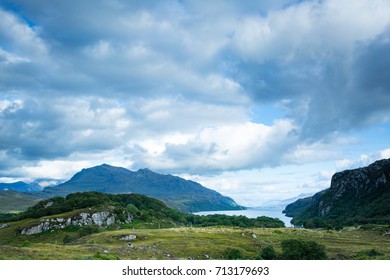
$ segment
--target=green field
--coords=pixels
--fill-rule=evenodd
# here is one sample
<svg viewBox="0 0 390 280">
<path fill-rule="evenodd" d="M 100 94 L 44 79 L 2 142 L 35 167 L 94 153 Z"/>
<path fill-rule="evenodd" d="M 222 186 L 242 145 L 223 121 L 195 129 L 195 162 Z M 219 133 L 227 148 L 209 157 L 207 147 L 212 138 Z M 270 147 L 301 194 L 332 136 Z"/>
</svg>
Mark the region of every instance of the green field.
<svg viewBox="0 0 390 280">
<path fill-rule="evenodd" d="M 365 230 L 354 228 L 348 228 L 341 231 L 325 230 L 313 230 L 286 228 L 270 229 L 263 229 L 259 228 L 247 229 L 228 227 L 205 227 L 201 228 L 187 227 L 160 229 L 134 229 L 106 230 L 98 233 L 80 237 L 78 231 L 66 230 L 58 230 L 30 236 L 16 234 L 19 222 L 9 224 L 9 227 L 0 229 L 0 259 L 22 260 L 31 259 L 39 260 L 52 259 L 58 260 L 67 259 L 77 260 L 82 259 L 158 259 L 226 259 L 226 252 L 232 249 L 239 249 L 242 259 L 257 259 L 263 248 L 272 245 L 277 253 L 281 253 L 281 241 L 289 239 L 297 239 L 316 242 L 325 246 L 328 259 L 390 259 L 390 233 L 388 227 L 378 227 Z M 129 234 L 137 236 L 135 240 L 120 240 L 121 237 Z"/>
</svg>

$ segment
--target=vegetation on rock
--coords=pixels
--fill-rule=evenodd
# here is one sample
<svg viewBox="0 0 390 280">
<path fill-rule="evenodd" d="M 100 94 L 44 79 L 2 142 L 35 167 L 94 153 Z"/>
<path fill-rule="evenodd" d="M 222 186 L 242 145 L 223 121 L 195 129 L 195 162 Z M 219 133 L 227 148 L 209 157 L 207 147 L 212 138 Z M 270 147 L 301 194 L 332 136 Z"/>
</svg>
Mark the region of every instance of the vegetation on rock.
<svg viewBox="0 0 390 280">
<path fill-rule="evenodd" d="M 371 223 L 378 224 L 390 224 L 390 159 L 385 159 L 376 162 L 366 167 L 336 173 L 332 178 L 331 184 L 330 188 L 316 194 L 312 197 L 299 200 L 287 206 L 284 212 L 289 216 L 293 217 L 292 223 L 296 225 L 302 225 L 307 228 L 316 228 L 341 229 L 343 226 L 365 224 Z"/>
</svg>

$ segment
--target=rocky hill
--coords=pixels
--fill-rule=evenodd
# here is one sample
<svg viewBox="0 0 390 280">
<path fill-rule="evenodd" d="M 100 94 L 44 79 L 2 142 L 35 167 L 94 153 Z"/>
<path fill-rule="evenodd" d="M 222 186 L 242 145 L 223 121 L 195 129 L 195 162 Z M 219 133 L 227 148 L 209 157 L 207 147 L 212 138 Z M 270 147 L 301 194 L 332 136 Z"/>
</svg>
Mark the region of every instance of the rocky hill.
<svg viewBox="0 0 390 280">
<path fill-rule="evenodd" d="M 68 233 L 81 237 L 85 234 L 96 233 L 103 229 L 113 230 L 129 228 L 166 228 L 190 226 L 232 226 L 245 228 L 266 227 L 278 228 L 284 226 L 283 222 L 278 219 L 266 217 L 249 218 L 242 216 L 235 216 L 219 215 L 203 216 L 183 213 L 168 207 L 160 200 L 139 194 L 109 194 L 97 192 L 71 193 L 65 197 L 55 197 L 40 201 L 25 211 L 17 214 L 0 215 L 0 241 L 16 239 L 23 235 L 34 235 L 48 232 L 58 236 L 62 236 Z"/>
<path fill-rule="evenodd" d="M 95 192 L 86 192 L 84 193 L 74 193 L 64 197 L 55 197 L 43 200 L 30 207 L 26 211 L 16 214 L 0 215 L 0 224 L 1 228 L 7 228 L 16 222 L 16 227 L 14 233 L 24 235 L 33 235 L 49 231 L 58 230 L 65 230 L 65 232 L 71 230 L 79 231 L 80 227 L 85 230 L 98 230 L 98 228 L 106 228 L 112 225 L 120 226 L 124 224 L 128 224 L 134 221 L 148 223 L 155 221 L 168 223 L 171 227 L 177 220 L 185 216 L 179 212 L 167 207 L 164 203 L 157 199 L 138 194 L 106 194 Z"/>
<path fill-rule="evenodd" d="M 311 197 L 298 200 L 293 203 L 288 205 L 284 211 L 289 216 L 294 217 L 292 222 L 296 225 L 303 224 L 309 227 L 333 226 L 338 224 L 373 223 L 390 223 L 390 159 L 382 159 L 366 167 L 339 172 L 333 175 L 330 188 L 318 193 Z"/>
<path fill-rule="evenodd" d="M 96 167 L 84 169 L 77 173 L 68 181 L 57 186 L 45 188 L 42 193 L 45 197 L 64 196 L 71 193 L 92 191 L 97 192 L 116 194 L 125 193 L 133 193 L 142 194 L 162 200 L 169 206 L 183 212 L 211 211 L 220 210 L 236 210 L 244 208 L 235 203 L 233 199 L 226 197 L 215 191 L 209 189 L 193 181 L 187 180 L 176 176 L 159 174 L 147 169 L 141 169 L 135 172 L 129 170 L 124 168 L 104 164 Z"/>
</svg>

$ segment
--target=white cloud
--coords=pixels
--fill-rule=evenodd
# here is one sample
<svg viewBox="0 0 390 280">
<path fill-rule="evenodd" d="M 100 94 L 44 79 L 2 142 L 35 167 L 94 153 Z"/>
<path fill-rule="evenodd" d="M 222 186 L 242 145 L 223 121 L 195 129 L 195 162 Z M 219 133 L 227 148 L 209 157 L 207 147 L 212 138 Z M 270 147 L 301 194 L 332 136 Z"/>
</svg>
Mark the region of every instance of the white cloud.
<svg viewBox="0 0 390 280">
<path fill-rule="evenodd" d="M 27 55 L 29 59 L 36 60 L 35 56 L 46 55 L 49 49 L 47 45 L 39 36 L 37 31 L 30 27 L 13 14 L 4 10 L 0 8 L 0 18 L 2 19 L 0 23 L 0 39 L 8 44 L 9 48 L 13 51 L 17 57 L 19 53 L 24 56 Z"/>
<path fill-rule="evenodd" d="M 390 148 L 386 148 L 388 149 L 385 149 L 379 152 L 379 158 L 382 159 L 386 159 L 390 158 Z"/>
<path fill-rule="evenodd" d="M 63 160 L 59 160 L 49 161 L 45 160 L 43 161 L 39 161 L 36 165 L 32 166 L 22 166 L 24 173 L 25 177 L 34 178 L 40 178 L 44 177 L 45 178 L 66 179 L 70 179 L 75 173 L 80 171 L 83 168 L 92 166 L 90 161 L 77 161 Z"/>
<path fill-rule="evenodd" d="M 105 58 L 107 58 L 111 53 L 112 55 L 113 50 L 111 45 L 110 42 L 104 40 L 100 40 L 99 42 L 91 46 L 86 47 L 85 50 L 86 54 L 98 59 Z"/>
<path fill-rule="evenodd" d="M 23 107 L 23 101 L 18 99 L 17 100 L 13 100 L 3 99 L 5 100 L 0 100 L 0 113 L 3 113 L 7 111 L 11 113 L 14 113 Z"/>
<path fill-rule="evenodd" d="M 249 169 L 280 164 L 281 157 L 285 151 L 289 149 L 291 144 L 295 141 L 294 136 L 289 134 L 294 130 L 294 126 L 289 120 L 279 120 L 272 126 L 268 126 L 249 122 L 232 124 L 224 124 L 217 126 L 213 126 L 202 128 L 199 132 L 180 137 L 176 143 L 166 141 L 171 138 L 161 138 L 158 144 L 154 141 L 147 140 L 137 145 L 143 148 L 142 150 L 136 149 L 137 153 L 134 157 L 137 157 L 141 163 L 153 169 L 160 170 L 178 170 L 196 173 L 220 172 L 226 170 L 230 170 Z"/>
<path fill-rule="evenodd" d="M 151 4 L 146 1 L 102 1 L 92 5 L 81 1 L 21 1 L 17 0 L 10 11 L 0 8 L 0 176 L 67 177 L 81 168 L 106 163 L 132 168 L 148 167 L 160 172 L 198 174 L 198 179 L 216 189 L 246 201 L 263 201 L 276 194 L 286 198 L 326 187 L 331 170 L 365 163 L 390 154 L 387 148 L 371 156 L 372 150 L 359 146 L 360 142 L 340 141 L 378 122 L 388 122 L 389 101 L 388 96 L 390 6 L 388 0 L 266 1 L 212 1 L 205 3 L 197 1 L 161 1 Z M 265 115 L 252 113 L 252 108 L 262 108 Z M 278 107 L 278 113 L 267 110 L 269 106 Z M 259 168 L 271 174 L 258 173 Z M 360 153 L 369 155 L 359 158 Z"/>
<path fill-rule="evenodd" d="M 329 0 L 327 1 L 304 1 L 296 5 L 292 5 L 284 9 L 271 12 L 264 17 L 256 16 L 247 17 L 236 29 L 234 39 L 234 45 L 239 53 L 246 59 L 252 59 L 262 62 L 269 60 L 280 60 L 284 62 L 301 59 L 327 59 L 331 52 L 341 52 L 346 56 L 354 47 L 357 42 L 375 38 L 389 25 L 390 6 L 386 0 L 370 1 Z"/>
<path fill-rule="evenodd" d="M 374 153 L 366 154 L 362 154 L 357 157 L 358 158 L 350 159 L 343 159 L 336 161 L 336 168 L 340 171 L 347 169 L 353 169 L 367 166 L 372 163 L 378 160 L 390 158 L 390 149 L 388 148 L 387 148 Z"/>
</svg>

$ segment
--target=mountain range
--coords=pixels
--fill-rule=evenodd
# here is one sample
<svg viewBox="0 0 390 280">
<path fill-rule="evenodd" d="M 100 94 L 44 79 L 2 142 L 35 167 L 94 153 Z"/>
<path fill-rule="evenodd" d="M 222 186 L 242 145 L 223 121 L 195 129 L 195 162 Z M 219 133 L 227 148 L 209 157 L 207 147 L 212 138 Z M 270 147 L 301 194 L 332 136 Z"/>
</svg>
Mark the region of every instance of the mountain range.
<svg viewBox="0 0 390 280">
<path fill-rule="evenodd" d="M 219 210 L 235 210 L 244 209 L 244 207 L 238 205 L 234 200 L 215 191 L 207 188 L 198 183 L 175 176 L 156 173 L 148 169 L 141 169 L 135 172 L 129 170 L 121 167 L 116 167 L 105 164 L 84 169 L 77 173 L 69 180 L 61 184 L 54 186 L 45 187 L 42 191 L 34 193 L 34 195 L 43 199 L 58 196 L 65 196 L 72 193 L 81 192 L 88 192 L 92 191 L 97 192 L 115 194 L 127 194 L 132 193 L 141 194 L 156 198 L 161 200 L 169 206 L 182 212 L 214 211 Z M 20 190 L 28 188 L 22 181 L 16 184 L 21 186 Z"/>
<path fill-rule="evenodd" d="M 63 180 L 51 179 L 37 179 L 30 183 L 22 182 L 24 181 L 19 181 L 11 183 L 0 183 L 0 191 L 3 190 L 12 190 L 20 192 L 38 192 L 42 191 L 45 187 L 58 185 L 58 184 L 63 182 Z"/>
<path fill-rule="evenodd" d="M 384 159 L 375 162 L 366 167 L 343 171 L 334 174 L 332 178 L 330 188 L 321 191 L 310 197 L 300 199 L 295 202 L 290 204 L 285 208 L 284 212 L 288 216 L 293 217 L 292 223 L 296 225 L 303 225 L 306 227 L 317 227 L 359 224 L 374 223 L 390 224 L 390 159 Z"/>
</svg>

